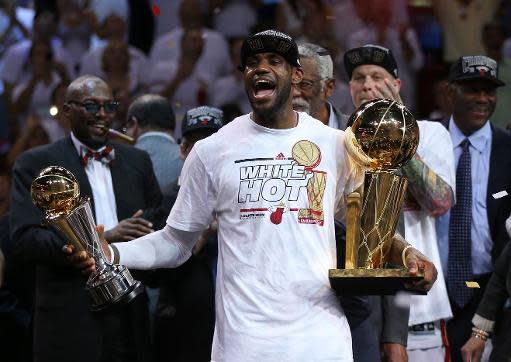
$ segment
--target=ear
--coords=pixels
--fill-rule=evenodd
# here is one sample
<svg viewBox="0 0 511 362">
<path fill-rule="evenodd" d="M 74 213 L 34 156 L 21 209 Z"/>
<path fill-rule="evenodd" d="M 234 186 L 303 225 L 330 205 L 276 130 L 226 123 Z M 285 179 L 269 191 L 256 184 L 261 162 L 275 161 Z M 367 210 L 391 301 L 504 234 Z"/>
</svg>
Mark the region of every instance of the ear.
<svg viewBox="0 0 511 362">
<path fill-rule="evenodd" d="M 397 78 L 399 79 L 394 79 L 392 82 L 392 83 L 399 94 L 400 91 L 401 85 L 401 79 Z"/>
<path fill-rule="evenodd" d="M 69 104 L 65 103 L 64 102 L 62 109 L 63 112 L 66 117 L 69 117 L 70 116 L 71 108 Z"/>
<path fill-rule="evenodd" d="M 325 81 L 324 88 L 323 90 L 325 95 L 325 98 L 328 98 L 332 96 L 335 89 L 335 86 L 336 80 L 333 78 Z"/>
<path fill-rule="evenodd" d="M 454 97 L 456 90 L 455 86 L 452 84 L 448 83 L 445 87 L 445 94 L 448 101 L 452 106 L 452 101 Z"/>
<path fill-rule="evenodd" d="M 136 117 L 132 116 L 131 118 L 127 119 L 125 127 L 126 127 L 126 134 L 131 137 L 137 140 L 140 135 L 140 130 L 139 123 Z"/>
<path fill-rule="evenodd" d="M 291 80 L 293 86 L 295 86 L 299 84 L 302 81 L 303 77 L 303 72 L 302 68 L 298 67 L 293 67 L 292 79 Z"/>
</svg>

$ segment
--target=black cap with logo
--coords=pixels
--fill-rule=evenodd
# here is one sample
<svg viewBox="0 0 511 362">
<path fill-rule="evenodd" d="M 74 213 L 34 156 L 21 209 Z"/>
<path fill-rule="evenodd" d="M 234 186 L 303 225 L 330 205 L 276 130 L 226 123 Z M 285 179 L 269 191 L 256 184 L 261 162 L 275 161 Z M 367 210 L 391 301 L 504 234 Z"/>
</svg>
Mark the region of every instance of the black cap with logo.
<svg viewBox="0 0 511 362">
<path fill-rule="evenodd" d="M 344 63 L 345 69 L 350 79 L 355 68 L 361 65 L 376 65 L 381 67 L 388 71 L 394 78 L 398 79 L 398 69 L 396 61 L 390 49 L 376 45 L 369 44 L 361 47 L 351 49 L 345 52 L 344 57 Z"/>
<path fill-rule="evenodd" d="M 181 132 L 183 136 L 191 132 L 198 130 L 208 129 L 214 132 L 221 128 L 223 125 L 223 111 L 214 107 L 204 106 L 193 108 L 187 111 L 184 117 L 182 124 L 182 130 Z"/>
<path fill-rule="evenodd" d="M 498 66 L 496 61 L 489 57 L 481 55 L 476 55 L 474 56 L 462 56 L 454 63 L 451 66 L 448 79 L 450 83 L 466 81 L 467 80 L 480 80 L 487 81 L 493 84 L 497 87 L 506 85 L 505 83 L 498 78 Z"/>
<path fill-rule="evenodd" d="M 241 52 L 241 65 L 240 69 L 242 72 L 245 68 L 247 58 L 255 54 L 264 53 L 276 53 L 282 56 L 289 63 L 293 66 L 297 67 L 301 66 L 299 59 L 298 47 L 294 40 L 288 35 L 275 30 L 265 30 L 267 31 L 260 32 L 250 36 L 243 42 Z"/>
</svg>

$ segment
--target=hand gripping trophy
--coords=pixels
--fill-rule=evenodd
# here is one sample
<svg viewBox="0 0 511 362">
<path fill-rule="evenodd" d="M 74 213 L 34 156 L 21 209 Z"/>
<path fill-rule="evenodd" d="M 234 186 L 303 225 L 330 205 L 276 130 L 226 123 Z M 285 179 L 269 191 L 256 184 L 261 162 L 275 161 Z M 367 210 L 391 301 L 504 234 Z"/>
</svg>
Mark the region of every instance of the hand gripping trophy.
<svg viewBox="0 0 511 362">
<path fill-rule="evenodd" d="M 92 310 L 101 310 L 118 303 L 129 302 L 144 290 L 140 282 L 133 279 L 128 269 L 122 265 L 115 265 L 106 261 L 100 243 L 88 197 L 80 197 L 79 185 L 73 174 L 65 168 L 58 166 L 51 166 L 42 170 L 33 181 L 31 187 L 32 202 L 45 213 L 44 219 L 45 224 L 54 226 L 67 237 L 76 250 L 85 250 L 95 261 L 96 271 L 91 274 L 86 284 L 86 288 L 92 297 Z"/>
<path fill-rule="evenodd" d="M 414 156 L 419 142 L 419 130 L 415 118 L 403 105 L 395 101 L 384 99 L 376 99 L 363 104 L 351 116 L 348 122 L 350 126 L 346 131 L 345 140 L 348 153 L 357 163 L 366 168 L 364 183 L 358 190 L 348 195 L 347 202 L 346 229 L 346 248 L 345 269 L 331 269 L 329 275 L 332 287 L 344 293 L 365 294 L 393 294 L 401 289 L 406 289 L 405 284 L 422 278 L 422 274 L 411 276 L 405 268 L 386 268 L 388 255 L 391 248 L 407 186 L 407 179 L 398 174 L 399 169 Z"/>
</svg>

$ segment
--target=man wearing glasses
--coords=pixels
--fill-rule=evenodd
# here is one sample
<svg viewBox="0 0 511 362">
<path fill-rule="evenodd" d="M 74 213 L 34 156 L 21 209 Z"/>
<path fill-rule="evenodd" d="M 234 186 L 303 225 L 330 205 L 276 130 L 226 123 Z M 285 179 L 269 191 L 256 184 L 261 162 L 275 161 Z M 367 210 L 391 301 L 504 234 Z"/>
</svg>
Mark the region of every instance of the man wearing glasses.
<svg viewBox="0 0 511 362">
<path fill-rule="evenodd" d="M 304 73 L 303 80 L 294 88 L 293 95 L 293 110 L 300 112 L 305 112 L 329 126 L 335 128 L 345 130 L 348 116 L 343 114 L 331 104 L 328 100 L 333 95 L 335 87 L 335 79 L 333 73 L 333 61 L 327 50 L 318 45 L 310 43 L 303 43 L 298 46 L 298 49 Z"/>
<path fill-rule="evenodd" d="M 108 131 L 118 105 L 114 100 L 109 86 L 99 78 L 91 76 L 83 76 L 72 82 L 66 91 L 66 102 L 62 110 L 70 123 L 72 132 L 70 136 L 52 144 L 26 152 L 18 157 L 13 172 L 11 229 L 14 246 L 21 257 L 37 264 L 34 321 L 34 355 L 37 361 L 100 361 L 146 361 L 149 352 L 147 303 L 145 296 L 118 311 L 94 314 L 89 311 L 89 301 L 84 288 L 86 278 L 69 265 L 61 250 L 65 242 L 61 236 L 52 230 L 41 226 L 42 218 L 41 212 L 32 204 L 30 193 L 31 182 L 40 170 L 51 165 L 60 165 L 71 171 L 77 178 L 82 196 L 90 196 L 97 224 L 105 224 L 106 237 L 109 242 L 121 242 L 131 240 L 153 231 L 151 222 L 143 218 L 143 210 L 159 205 L 161 195 L 149 156 L 144 152 L 126 145 L 110 142 L 108 138 Z"/>
</svg>

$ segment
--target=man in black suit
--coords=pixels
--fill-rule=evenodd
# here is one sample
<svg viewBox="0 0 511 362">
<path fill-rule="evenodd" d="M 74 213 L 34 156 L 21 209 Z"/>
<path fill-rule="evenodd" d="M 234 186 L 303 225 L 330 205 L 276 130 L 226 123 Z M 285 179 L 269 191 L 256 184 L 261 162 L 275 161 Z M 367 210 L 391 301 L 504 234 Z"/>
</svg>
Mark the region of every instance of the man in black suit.
<svg viewBox="0 0 511 362">
<path fill-rule="evenodd" d="M 86 278 L 69 265 L 61 249 L 66 242 L 64 238 L 51 228 L 41 226 L 42 213 L 33 205 L 30 194 L 31 182 L 40 170 L 51 165 L 63 166 L 74 174 L 80 185 L 81 195 L 91 197 L 91 204 L 97 224 L 105 224 L 105 235 L 109 242 L 129 241 L 152 231 L 152 224 L 141 217 L 145 209 L 158 206 L 161 196 L 149 156 L 144 152 L 125 145 L 109 142 L 107 129 L 111 124 L 117 105 L 107 84 L 97 77 L 83 76 L 72 82 L 66 91 L 66 101 L 63 110 L 71 125 L 72 135 L 55 143 L 28 151 L 18 157 L 13 171 L 12 194 L 11 233 L 16 254 L 37 265 L 34 319 L 34 361 L 146 361 L 150 359 L 147 306 L 145 294 L 124 306 L 104 312 L 92 313 L 89 309 L 90 301 L 84 289 Z"/>
<path fill-rule="evenodd" d="M 496 61 L 486 56 L 462 56 L 452 65 L 449 75 L 448 97 L 453 107 L 452 116 L 443 123 L 448 129 L 452 140 L 457 167 L 456 182 L 456 204 L 450 213 L 438 220 L 439 246 L 454 318 L 446 324 L 453 362 L 462 360 L 460 349 L 470 336 L 472 318 L 481 299 L 497 258 L 509 239 L 505 226 L 505 220 L 511 210 L 511 205 L 508 193 L 511 192 L 511 133 L 492 125 L 489 120 L 493 113 L 497 102 L 496 88 L 505 84 L 498 79 Z M 476 281 L 480 287 L 473 289 L 466 286 L 466 281 Z"/>
<path fill-rule="evenodd" d="M 474 326 L 471 337 L 462 349 L 463 361 L 479 362 L 485 348 L 486 341 L 491 333 L 495 333 L 492 339 L 493 347 L 490 357 L 490 361 L 499 361 L 508 362 L 511 357 L 511 311 L 509 307 L 505 307 L 505 303 L 511 297 L 511 245 L 508 243 L 495 263 L 495 268 L 489 281 L 482 299 L 472 320 Z M 508 218 L 508 224 L 511 224 L 511 218 Z"/>
</svg>

